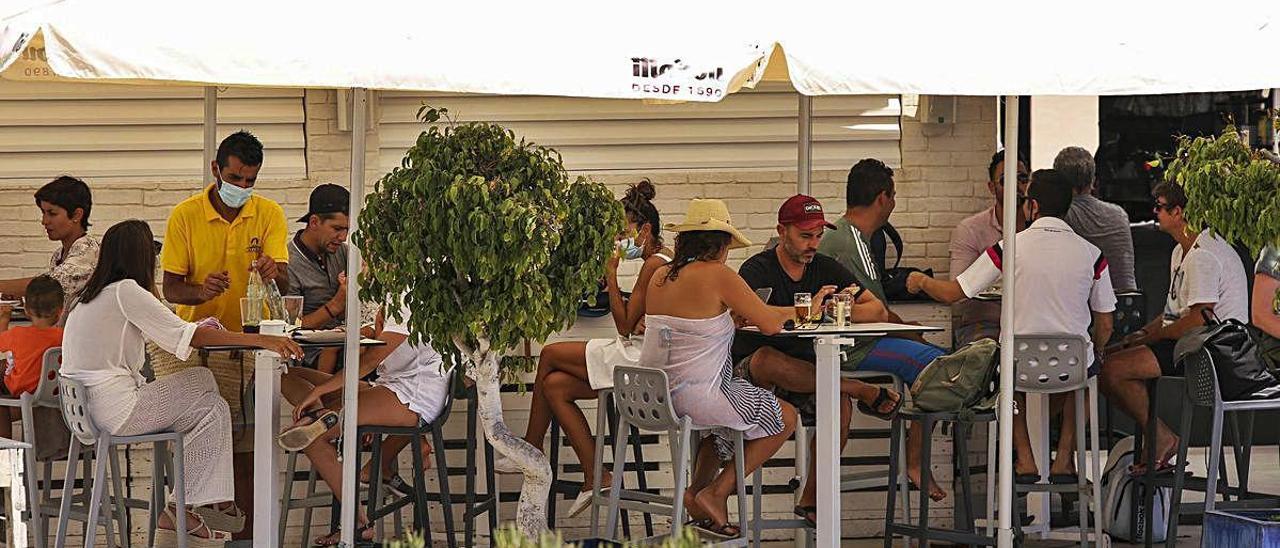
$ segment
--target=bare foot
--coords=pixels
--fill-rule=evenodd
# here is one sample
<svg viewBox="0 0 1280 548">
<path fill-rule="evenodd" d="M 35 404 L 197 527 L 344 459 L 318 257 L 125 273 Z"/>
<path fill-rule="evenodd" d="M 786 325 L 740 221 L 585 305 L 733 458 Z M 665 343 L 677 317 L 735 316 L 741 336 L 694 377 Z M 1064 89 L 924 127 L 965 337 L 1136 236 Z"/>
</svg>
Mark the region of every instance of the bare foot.
<svg viewBox="0 0 1280 548">
<path fill-rule="evenodd" d="M 1171 434 L 1162 439 L 1155 452 L 1156 456 L 1156 470 L 1159 471 L 1168 468 L 1172 459 L 1176 456 L 1180 439 L 1176 436 Z M 1146 463 L 1142 462 L 1136 462 L 1130 466 L 1130 471 L 1131 475 L 1142 475 L 1146 473 Z M 1146 450 L 1145 447 L 1140 453 L 1139 457 L 1145 460 Z"/>
<path fill-rule="evenodd" d="M 323 535 L 315 538 L 313 544 L 320 546 L 336 546 L 340 544 L 341 538 L 341 531 L 335 531 L 327 535 Z M 368 541 L 372 541 L 374 536 L 374 530 L 367 528 L 367 524 L 361 526 L 357 531 L 359 536 L 358 540 Z"/>
<path fill-rule="evenodd" d="M 696 521 L 706 519 L 708 516 L 696 502 L 696 495 L 700 492 L 690 488 L 684 492 L 684 506 L 690 518 Z"/>
<path fill-rule="evenodd" d="M 712 524 L 719 527 L 728 524 L 729 516 L 727 502 L 727 497 L 723 498 L 717 497 L 709 487 L 700 491 L 694 498 L 694 504 L 693 508 L 697 508 L 704 518 L 710 520 Z"/>
<path fill-rule="evenodd" d="M 946 493 L 930 476 L 928 484 L 929 494 L 929 498 L 935 502 L 940 501 L 946 498 Z M 918 486 L 922 485 L 920 478 L 920 463 L 912 463 L 908 462 L 906 469 L 906 473 L 908 478 L 914 485 Z"/>
</svg>

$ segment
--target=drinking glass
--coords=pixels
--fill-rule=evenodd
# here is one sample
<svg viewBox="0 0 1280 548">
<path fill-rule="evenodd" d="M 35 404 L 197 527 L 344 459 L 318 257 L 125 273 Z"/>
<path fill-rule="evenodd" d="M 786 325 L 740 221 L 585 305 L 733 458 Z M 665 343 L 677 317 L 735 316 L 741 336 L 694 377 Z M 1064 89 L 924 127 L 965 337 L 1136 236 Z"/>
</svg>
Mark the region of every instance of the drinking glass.
<svg viewBox="0 0 1280 548">
<path fill-rule="evenodd" d="M 811 320 L 811 313 L 812 297 L 811 293 L 805 292 L 798 292 L 793 295 L 793 299 L 795 310 L 796 322 L 798 326 L 805 326 L 809 324 Z"/>
<path fill-rule="evenodd" d="M 258 333 L 260 324 L 263 319 L 264 303 L 262 299 L 258 298 L 242 297 L 240 300 L 240 305 L 242 329 L 244 333 Z"/>
<path fill-rule="evenodd" d="M 301 320 L 304 298 L 301 296 L 283 296 L 284 319 L 288 325 L 296 327 L 301 327 Z"/>
<path fill-rule="evenodd" d="M 853 300 L 852 296 L 846 293 L 839 293 L 833 296 L 834 306 L 835 311 L 833 315 L 838 328 L 845 328 L 849 322 L 852 308 Z"/>
</svg>

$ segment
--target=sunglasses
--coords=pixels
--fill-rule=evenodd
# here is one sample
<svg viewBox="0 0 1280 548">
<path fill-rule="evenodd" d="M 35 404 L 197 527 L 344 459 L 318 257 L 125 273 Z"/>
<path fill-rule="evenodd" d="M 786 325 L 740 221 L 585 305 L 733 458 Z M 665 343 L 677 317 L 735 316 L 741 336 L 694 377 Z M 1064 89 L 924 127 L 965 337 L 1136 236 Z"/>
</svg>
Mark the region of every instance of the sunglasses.
<svg viewBox="0 0 1280 548">
<path fill-rule="evenodd" d="M 162 252 L 162 243 L 156 240 L 153 240 L 152 243 L 153 254 L 158 255 Z"/>
<path fill-rule="evenodd" d="M 1153 208 L 1153 211 L 1163 211 L 1168 212 L 1178 206 L 1166 203 L 1159 202 L 1161 201 L 1156 201 Z"/>
</svg>

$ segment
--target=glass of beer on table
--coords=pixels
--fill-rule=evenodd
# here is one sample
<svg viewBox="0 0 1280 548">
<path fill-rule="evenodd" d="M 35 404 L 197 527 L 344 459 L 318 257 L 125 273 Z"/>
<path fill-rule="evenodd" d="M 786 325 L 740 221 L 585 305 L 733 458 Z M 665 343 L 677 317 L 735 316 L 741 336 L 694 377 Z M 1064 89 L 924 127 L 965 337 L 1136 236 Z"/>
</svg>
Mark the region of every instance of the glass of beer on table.
<svg viewBox="0 0 1280 548">
<path fill-rule="evenodd" d="M 809 324 L 811 320 L 812 308 L 812 295 L 807 292 L 798 292 L 793 295 L 793 301 L 795 309 L 796 322 L 797 326 L 805 326 Z"/>
</svg>

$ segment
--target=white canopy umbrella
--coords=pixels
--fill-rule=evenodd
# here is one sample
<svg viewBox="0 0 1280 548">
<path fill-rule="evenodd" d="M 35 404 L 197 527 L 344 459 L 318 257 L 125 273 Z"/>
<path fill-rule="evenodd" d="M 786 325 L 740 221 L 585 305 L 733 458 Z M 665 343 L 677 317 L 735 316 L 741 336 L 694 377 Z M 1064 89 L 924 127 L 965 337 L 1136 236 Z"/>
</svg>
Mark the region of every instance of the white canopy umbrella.
<svg viewBox="0 0 1280 548">
<path fill-rule="evenodd" d="M 364 89 L 379 89 L 694 101 L 713 101 L 761 79 L 776 47 L 795 88 L 806 96 L 835 94 L 1058 95 L 1139 94 L 1257 89 L 1280 86 L 1280 66 L 1262 56 L 1280 44 L 1280 4 L 1273 1 L 1221 0 L 1208 10 L 1148 1 L 1114 2 L 1091 0 L 1036 14 L 1034 5 L 1008 0 L 961 4 L 844 3 L 802 2 L 777 11 L 773 3 L 751 2 L 726 5 L 662 0 L 622 9 L 596 2 L 530 3 L 405 3 L 371 0 L 354 5 L 292 1 L 226 0 L 208 8 L 213 19 L 194 16 L 186 4 L 163 1 L 23 0 L 0 8 L 0 77 L 38 34 L 44 38 L 48 65 L 59 76 L 113 82 L 354 89 L 357 106 L 365 100 Z M 1011 401 L 1001 401 L 1001 545 L 1009 545 L 1012 494 Z M 351 213 L 355 222 L 363 192 L 363 109 L 355 108 Z M 1001 391 L 1012 393 L 1012 299 L 1003 303 Z M 1005 188 L 1006 262 L 1013 265 L 1014 185 Z M 355 318 L 348 327 L 348 387 L 355 386 Z M 354 390 L 346 390 L 347 439 L 354 439 Z M 800 181 L 807 181 L 807 138 L 802 140 Z M 344 476 L 345 494 L 354 494 L 354 466 Z M 344 541 L 350 542 L 352 512 L 344 512 Z M 348 276 L 355 281 L 360 259 L 354 256 Z M 1005 129 L 1016 136 L 1016 116 L 1010 115 Z M 1006 178 L 1014 179 L 1016 164 L 1006 163 Z M 1005 139 L 1016 157 L 1016 138 Z"/>
<path fill-rule="evenodd" d="M 22 79 L 23 75 L 5 71 L 34 63 L 60 77 L 118 83 L 205 86 L 205 162 L 210 161 L 217 100 L 213 86 L 303 87 L 353 90 L 350 217 L 355 227 L 363 201 L 367 89 L 404 90 L 714 102 L 759 79 L 772 44 L 744 39 L 740 26 L 725 25 L 712 6 L 670 1 L 647 4 L 643 13 L 619 13 L 607 4 L 577 1 L 548 6 L 536 3 L 405 3 L 380 0 L 330 5 L 293 1 L 226 0 L 210 7 L 217 23 L 193 15 L 189 5 L 162 0 L 124 0 L 107 3 L 90 0 L 26 0 L 0 8 L 0 76 Z M 359 333 L 358 316 L 347 316 L 343 438 L 355 440 Z M 355 444 L 344 444 L 342 542 L 352 546 L 356 498 Z M 266 545 L 273 536 L 275 508 L 255 508 L 255 544 Z M 354 285 L 361 269 L 358 251 L 350 254 L 347 275 Z M 42 59 L 22 58 L 33 42 L 44 46 Z M 348 310 L 359 310 L 358 286 L 347 293 Z M 259 406 L 272 398 L 258 387 Z"/>
</svg>

